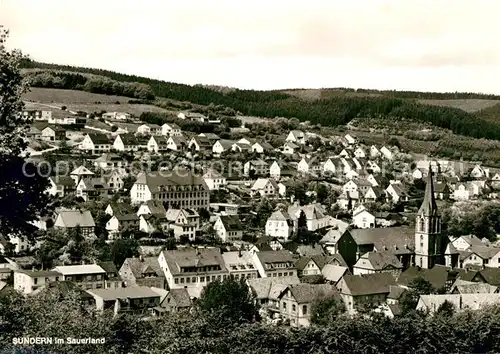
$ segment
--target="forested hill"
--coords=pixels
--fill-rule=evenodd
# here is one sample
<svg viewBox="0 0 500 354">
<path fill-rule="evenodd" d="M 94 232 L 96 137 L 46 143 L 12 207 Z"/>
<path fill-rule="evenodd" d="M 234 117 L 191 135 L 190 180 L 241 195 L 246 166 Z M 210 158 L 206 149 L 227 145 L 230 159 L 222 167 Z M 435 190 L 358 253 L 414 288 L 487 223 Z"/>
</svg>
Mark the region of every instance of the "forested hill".
<svg viewBox="0 0 500 354">
<path fill-rule="evenodd" d="M 362 90 L 356 90 L 355 95 L 349 94 L 355 91 L 348 89 L 336 89 L 340 94 L 329 97 L 312 100 L 301 99 L 289 91 L 262 91 L 233 89 L 219 90 L 199 85 L 194 86 L 157 80 L 136 76 L 117 73 L 105 70 L 41 63 L 25 59 L 22 64 L 23 68 L 32 69 L 43 69 L 51 75 L 57 76 L 59 71 L 90 74 L 108 78 L 116 82 L 146 84 L 156 96 L 203 105 L 215 104 L 230 107 L 246 115 L 266 117 L 295 117 L 302 121 L 307 121 L 325 126 L 333 126 L 345 124 L 354 118 L 375 117 L 398 119 L 405 119 L 422 122 L 428 122 L 439 127 L 452 130 L 454 133 L 467 136 L 500 140 L 500 125 L 480 119 L 474 114 L 455 108 L 426 105 L 418 103 L 415 99 L 479 98 L 500 100 L 500 96 L 465 93 L 432 93 Z M 67 74 L 63 74 L 56 81 L 60 88 L 72 88 L 67 86 Z M 38 87 L 49 87 L 54 84 L 54 80 L 38 81 Z M 80 86 L 72 89 L 84 89 Z"/>
</svg>

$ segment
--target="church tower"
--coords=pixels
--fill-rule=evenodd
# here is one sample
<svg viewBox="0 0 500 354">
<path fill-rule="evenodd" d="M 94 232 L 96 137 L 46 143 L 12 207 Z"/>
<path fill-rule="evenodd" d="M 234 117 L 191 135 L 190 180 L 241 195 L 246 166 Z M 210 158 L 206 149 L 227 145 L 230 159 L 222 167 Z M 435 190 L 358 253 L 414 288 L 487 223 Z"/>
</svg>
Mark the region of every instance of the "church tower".
<svg viewBox="0 0 500 354">
<path fill-rule="evenodd" d="M 445 255 L 447 243 L 441 233 L 441 218 L 438 212 L 437 206 L 434 193 L 434 188 L 431 165 L 429 165 L 429 169 L 424 198 L 423 202 L 419 210 L 416 218 L 415 241 L 415 265 L 426 269 L 431 268 L 437 264 L 445 265 Z"/>
</svg>

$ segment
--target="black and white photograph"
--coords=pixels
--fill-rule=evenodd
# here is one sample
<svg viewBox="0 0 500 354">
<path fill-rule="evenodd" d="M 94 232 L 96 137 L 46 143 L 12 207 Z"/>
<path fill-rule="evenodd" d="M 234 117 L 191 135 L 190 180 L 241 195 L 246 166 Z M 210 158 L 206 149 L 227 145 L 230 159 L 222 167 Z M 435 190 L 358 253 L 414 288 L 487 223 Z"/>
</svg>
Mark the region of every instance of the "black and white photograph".
<svg viewBox="0 0 500 354">
<path fill-rule="evenodd" d="M 0 0 L 0 354 L 271 354 L 500 353 L 500 47 L 494 43 L 500 34 L 500 0 L 253 0 Z"/>
</svg>

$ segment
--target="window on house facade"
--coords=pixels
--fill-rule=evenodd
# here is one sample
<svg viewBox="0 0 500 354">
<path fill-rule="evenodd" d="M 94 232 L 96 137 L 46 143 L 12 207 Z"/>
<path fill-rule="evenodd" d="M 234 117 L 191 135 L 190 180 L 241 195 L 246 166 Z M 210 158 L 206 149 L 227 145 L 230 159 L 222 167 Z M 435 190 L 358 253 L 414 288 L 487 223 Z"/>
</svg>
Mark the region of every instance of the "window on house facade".
<svg viewBox="0 0 500 354">
<path fill-rule="evenodd" d="M 303 315 L 306 315 L 307 313 L 307 305 L 303 305 L 302 309 Z"/>
</svg>

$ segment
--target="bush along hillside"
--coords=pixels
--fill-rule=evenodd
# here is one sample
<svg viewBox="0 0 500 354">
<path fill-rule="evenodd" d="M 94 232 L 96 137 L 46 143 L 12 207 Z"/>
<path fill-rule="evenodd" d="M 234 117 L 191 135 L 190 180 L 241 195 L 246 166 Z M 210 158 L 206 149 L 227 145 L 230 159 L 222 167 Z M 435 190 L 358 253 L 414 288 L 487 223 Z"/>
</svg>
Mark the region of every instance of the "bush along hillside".
<svg viewBox="0 0 500 354">
<path fill-rule="evenodd" d="M 111 79 L 107 77 L 94 75 L 87 75 L 78 73 L 50 70 L 31 70 L 24 73 L 31 87 L 51 88 L 79 90 L 92 93 L 130 97 L 142 100 L 153 100 L 155 96 L 150 86 L 144 83 L 132 82 L 122 82 Z"/>
<path fill-rule="evenodd" d="M 382 96 L 372 97 L 366 96 L 356 97 L 344 95 L 309 101 L 278 91 L 231 90 L 223 92 L 198 85 L 193 86 L 116 73 L 110 71 L 40 63 L 28 60 L 23 60 L 23 67 L 50 70 L 51 75 L 64 75 L 63 72 L 75 72 L 84 78 L 84 74 L 92 74 L 122 83 L 144 84 L 151 88 L 154 95 L 181 101 L 186 101 L 202 105 L 214 104 L 229 107 L 246 115 L 266 117 L 276 117 L 297 118 L 302 121 L 309 121 L 313 124 L 320 124 L 324 126 L 334 126 L 343 125 L 355 118 L 381 118 L 406 119 L 422 122 L 430 123 L 438 127 L 449 129 L 454 133 L 475 138 L 483 138 L 500 140 L 500 125 L 480 119 L 475 115 L 456 108 L 435 106 L 420 104 L 413 99 L 396 98 L 396 96 L 423 98 L 433 97 L 432 94 L 423 94 L 408 92 L 398 95 L 391 91 L 382 91 Z M 76 89 L 99 90 L 103 93 L 109 92 L 113 86 L 110 81 L 101 84 L 75 83 Z M 34 80 L 33 86 L 44 84 Z M 442 94 L 435 93 L 436 98 L 443 98 Z M 497 98 L 486 94 L 487 98 Z M 455 99 L 460 94 L 453 94 Z M 463 94 L 467 97 L 474 94 Z M 60 74 L 54 70 L 61 70 Z"/>
</svg>

